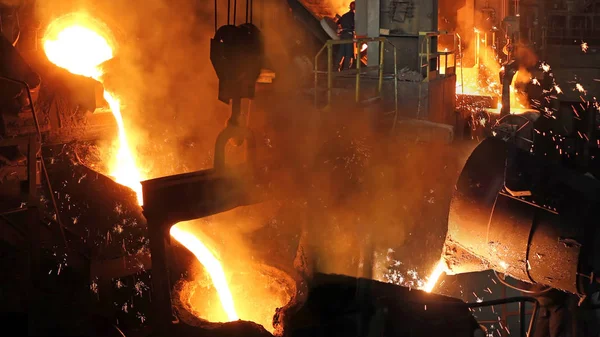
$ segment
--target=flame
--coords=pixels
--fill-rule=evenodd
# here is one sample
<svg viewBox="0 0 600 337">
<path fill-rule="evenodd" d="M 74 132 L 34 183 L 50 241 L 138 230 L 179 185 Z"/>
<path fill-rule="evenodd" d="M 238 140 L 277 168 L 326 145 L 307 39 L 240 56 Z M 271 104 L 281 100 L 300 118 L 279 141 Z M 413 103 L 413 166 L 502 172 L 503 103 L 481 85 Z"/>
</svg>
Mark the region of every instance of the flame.
<svg viewBox="0 0 600 337">
<path fill-rule="evenodd" d="M 426 284 L 422 289 L 423 290 L 429 293 L 433 290 L 438 281 L 442 274 L 446 272 L 446 267 L 445 262 L 441 258 L 440 261 L 439 261 L 430 275 Z"/>
<path fill-rule="evenodd" d="M 180 228 L 176 225 L 171 228 L 170 232 L 171 236 L 193 253 L 202 265 L 206 268 L 217 291 L 223 308 L 230 322 L 240 319 L 235 309 L 233 298 L 226 279 L 224 271 L 219 261 L 201 241 L 197 239 L 195 235 Z"/>
<path fill-rule="evenodd" d="M 89 77 L 101 82 L 103 73 L 100 65 L 114 57 L 114 45 L 103 26 L 96 21 L 84 15 L 67 15 L 54 20 L 49 26 L 44 36 L 43 41 L 44 50 L 49 61 L 58 66 L 65 69 L 74 74 Z M 111 160 L 110 175 L 120 184 L 129 187 L 136 193 L 138 204 L 143 205 L 141 184 L 142 176 L 136 165 L 134 156 L 127 140 L 127 136 L 121 112 L 121 103 L 115 94 L 104 89 L 104 96 L 116 120 L 118 128 L 118 143 L 115 157 Z"/>
<path fill-rule="evenodd" d="M 461 67 L 459 64 L 456 68 L 456 86 L 455 90 L 456 94 L 461 94 L 479 96 L 502 97 L 502 85 L 500 84 L 499 73 L 504 69 L 495 58 L 493 49 L 489 47 L 482 47 L 478 53 L 477 62 L 474 67 Z M 533 81 L 532 80 L 531 74 L 521 69 L 515 73 L 510 87 L 511 97 L 510 96 L 511 107 L 518 108 L 528 108 L 529 104 L 525 96 L 516 89 L 517 84 Z M 460 106 L 462 107 L 475 112 L 480 108 L 476 106 Z M 499 102 L 497 109 L 488 111 L 496 113 L 500 113 L 501 105 Z M 549 66 L 543 63 L 543 66 L 547 66 L 549 71 Z"/>
</svg>

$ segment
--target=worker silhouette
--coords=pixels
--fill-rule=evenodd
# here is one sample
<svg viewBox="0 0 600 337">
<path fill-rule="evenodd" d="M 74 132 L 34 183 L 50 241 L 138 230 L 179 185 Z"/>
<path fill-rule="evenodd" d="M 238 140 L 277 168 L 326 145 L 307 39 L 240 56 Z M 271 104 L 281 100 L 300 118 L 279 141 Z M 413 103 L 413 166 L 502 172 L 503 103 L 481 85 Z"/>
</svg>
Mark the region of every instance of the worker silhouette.
<svg viewBox="0 0 600 337">
<path fill-rule="evenodd" d="M 341 40 L 348 40 L 354 38 L 355 22 L 355 3 L 356 2 L 352 1 L 349 6 L 349 11 L 342 16 L 337 22 L 339 29 L 339 36 Z M 339 45 L 338 53 L 337 58 L 337 63 L 339 66 L 339 71 L 349 69 L 352 63 L 351 61 L 354 57 L 354 47 L 353 43 L 348 43 Z"/>
</svg>

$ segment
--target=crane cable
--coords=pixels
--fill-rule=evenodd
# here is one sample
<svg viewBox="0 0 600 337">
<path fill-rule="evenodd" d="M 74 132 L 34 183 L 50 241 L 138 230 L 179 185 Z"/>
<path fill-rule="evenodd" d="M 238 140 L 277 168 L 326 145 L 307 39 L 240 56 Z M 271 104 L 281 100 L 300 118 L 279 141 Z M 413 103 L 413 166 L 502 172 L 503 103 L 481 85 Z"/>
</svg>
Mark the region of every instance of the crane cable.
<svg viewBox="0 0 600 337">
<path fill-rule="evenodd" d="M 232 5 L 231 0 L 227 0 L 227 25 L 231 24 L 236 25 L 237 13 L 237 0 L 233 0 L 233 14 L 231 9 Z M 245 15 L 245 23 L 253 23 L 253 0 L 246 0 Z M 219 27 L 218 22 L 218 0 L 214 0 L 214 20 L 215 34 Z"/>
</svg>

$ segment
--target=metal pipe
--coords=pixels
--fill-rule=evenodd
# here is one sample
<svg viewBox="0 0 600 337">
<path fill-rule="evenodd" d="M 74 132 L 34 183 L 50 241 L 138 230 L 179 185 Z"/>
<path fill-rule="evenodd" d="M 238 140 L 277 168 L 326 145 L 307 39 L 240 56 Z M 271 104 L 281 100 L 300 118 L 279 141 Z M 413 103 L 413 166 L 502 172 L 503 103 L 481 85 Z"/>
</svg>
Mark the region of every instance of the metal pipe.
<svg viewBox="0 0 600 337">
<path fill-rule="evenodd" d="M 237 0 L 234 0 L 234 4 L 233 17 L 233 25 L 236 25 L 237 13 Z"/>
<path fill-rule="evenodd" d="M 333 75 L 333 52 L 331 40 L 327 41 L 327 46 L 328 60 L 327 77 L 328 75 L 327 84 L 327 106 L 329 107 L 331 103 L 332 97 Z"/>
<path fill-rule="evenodd" d="M 231 0 L 228 0 L 227 5 L 227 25 L 231 24 L 230 23 L 231 11 Z"/>
<path fill-rule="evenodd" d="M 523 337 L 525 332 L 525 303 L 521 301 L 520 303 L 519 301 L 519 328 L 520 326 L 519 332 L 519 336 L 521 336 Z"/>
<path fill-rule="evenodd" d="M 314 105 L 316 109 L 318 105 L 318 97 L 317 93 L 318 89 L 318 77 L 319 73 L 318 68 L 318 61 L 319 57 L 327 46 L 327 44 L 325 44 L 319 51 L 316 55 L 314 59 L 314 66 L 313 64 L 314 72 L 314 91 L 315 89 L 314 96 Z"/>
<path fill-rule="evenodd" d="M 518 64 L 515 60 L 504 65 L 504 69 L 500 75 L 500 81 L 502 85 L 501 99 L 502 105 L 500 116 L 506 116 L 511 113 L 511 87 L 512 81 L 518 70 Z"/>
<path fill-rule="evenodd" d="M 535 324 L 535 323 L 537 319 L 537 315 L 539 307 L 539 302 L 535 302 L 537 303 L 534 303 L 533 310 L 529 324 L 529 326 L 527 332 L 527 337 L 531 337 Z"/>
<path fill-rule="evenodd" d="M 247 24 L 249 21 L 249 11 L 250 1 L 252 0 L 246 0 L 246 11 L 245 13 L 246 17 L 245 19 Z"/>
<path fill-rule="evenodd" d="M 398 118 L 398 80 L 397 59 L 397 51 L 396 47 L 393 45 L 394 65 L 394 108 L 395 112 L 394 116 L 394 120 L 392 128 L 392 132 L 396 131 L 395 130 Z"/>
<path fill-rule="evenodd" d="M 503 304 L 507 304 L 521 302 L 527 302 L 532 303 L 535 305 L 539 304 L 538 300 L 532 297 L 520 296 L 515 297 L 505 298 L 499 299 L 486 301 L 469 303 L 464 303 L 467 307 L 472 309 L 477 308 L 498 305 Z M 462 302 L 457 302 L 460 303 Z"/>
<path fill-rule="evenodd" d="M 151 287 L 152 301 L 152 321 L 158 335 L 168 335 L 169 327 L 173 321 L 171 295 L 171 289 L 168 276 L 166 238 L 169 238 L 169 230 L 172 224 L 165 226 L 162 220 L 159 220 L 145 214 L 147 220 L 148 234 L 152 265 L 151 277 L 152 289 Z"/>
<path fill-rule="evenodd" d="M 356 76 L 356 80 L 355 87 L 356 85 L 355 92 L 355 102 L 358 103 L 360 102 L 360 81 L 361 69 L 361 65 L 362 63 L 360 59 L 356 60 L 358 61 L 356 66 L 357 70 Z M 357 56 L 359 56 L 356 58 L 360 58 L 360 53 L 359 51 Z"/>
<path fill-rule="evenodd" d="M 379 75 L 378 90 L 378 94 L 381 95 L 382 93 L 383 80 L 384 66 L 384 57 L 385 45 L 383 40 L 379 40 Z"/>
<path fill-rule="evenodd" d="M 430 60 L 431 54 L 431 39 L 428 35 L 426 38 L 426 43 L 427 53 L 426 51 L 427 57 L 427 77 L 425 78 L 429 79 L 430 74 L 431 70 L 431 64 Z"/>
</svg>

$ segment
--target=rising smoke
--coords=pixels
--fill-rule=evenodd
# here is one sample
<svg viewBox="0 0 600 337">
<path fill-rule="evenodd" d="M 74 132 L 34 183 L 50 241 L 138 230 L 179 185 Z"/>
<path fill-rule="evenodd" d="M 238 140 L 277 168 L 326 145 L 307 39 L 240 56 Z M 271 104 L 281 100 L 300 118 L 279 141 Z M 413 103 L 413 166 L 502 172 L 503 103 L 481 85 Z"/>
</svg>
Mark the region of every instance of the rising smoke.
<svg viewBox="0 0 600 337">
<path fill-rule="evenodd" d="M 295 84 L 285 36 L 294 35 L 292 21 L 283 2 L 266 1 L 259 7 L 255 5 L 263 11 L 277 14 L 264 28 L 269 65 L 283 79 L 290 79 L 281 91 L 281 81 L 274 90 L 277 94 L 259 94 L 253 103 L 250 123 L 256 132 L 262 156 L 287 169 L 276 192 L 280 200 L 270 204 L 259 214 L 236 213 L 225 220 L 216 218 L 209 232 L 217 246 L 224 250 L 223 261 L 242 261 L 255 255 L 248 245 L 248 238 L 266 228 L 275 233 L 262 238 L 265 245 L 285 246 L 279 250 L 293 255 L 302 229 L 306 229 L 317 270 L 354 275 L 358 272 L 360 248 L 372 245 L 381 250 L 394 248 L 406 263 L 422 263 L 425 274 L 439 257 L 445 233 L 449 197 L 464 155 L 457 156 L 447 145 L 422 145 L 385 139 L 371 130 L 370 122 L 361 111 L 348 107 L 326 116 L 316 110 Z M 122 98 L 125 123 L 146 175 L 150 178 L 211 167 L 214 141 L 229 116 L 230 107 L 216 100 L 218 81 L 209 59 L 209 45 L 214 29 L 212 2 L 153 0 L 138 2 L 44 0 L 37 2 L 39 21 L 46 22 L 71 11 L 86 10 L 112 27 L 120 42 L 116 58 L 105 66 L 108 87 Z M 220 1 L 219 26 L 226 23 L 226 1 Z M 239 9 L 238 17 L 245 15 L 245 10 Z"/>
</svg>

